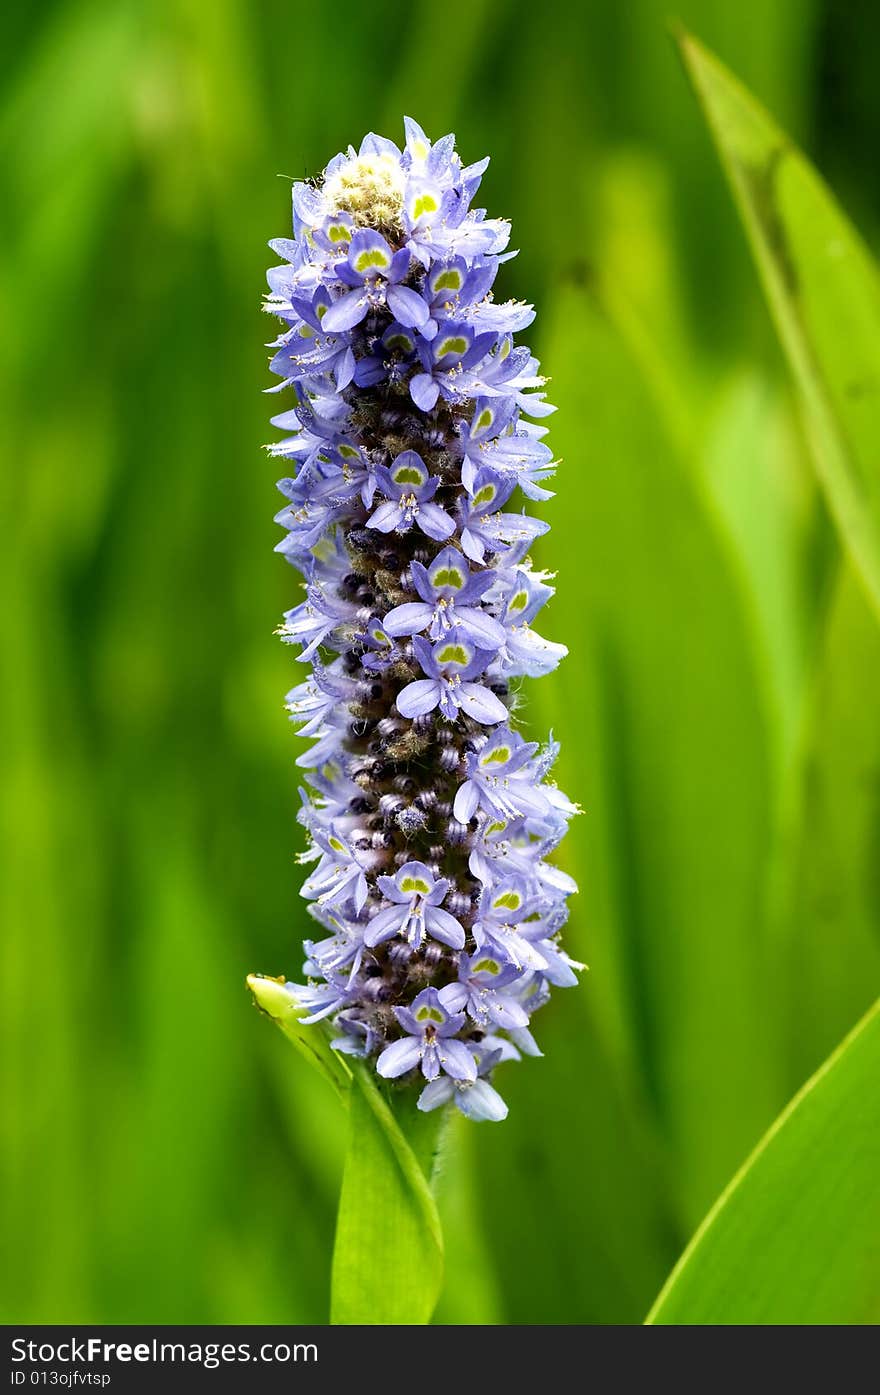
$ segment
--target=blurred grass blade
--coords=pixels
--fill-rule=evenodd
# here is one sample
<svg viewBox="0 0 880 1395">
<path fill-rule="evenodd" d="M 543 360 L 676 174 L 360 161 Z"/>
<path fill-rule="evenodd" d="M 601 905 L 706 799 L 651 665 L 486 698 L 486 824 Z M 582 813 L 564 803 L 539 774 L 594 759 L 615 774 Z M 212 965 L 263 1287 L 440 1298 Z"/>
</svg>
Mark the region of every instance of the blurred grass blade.
<svg viewBox="0 0 880 1395">
<path fill-rule="evenodd" d="M 748 235 L 775 323 L 800 391 L 817 471 L 842 539 L 849 550 L 876 608 L 880 613 L 880 283 L 875 266 L 860 239 L 811 165 L 739 82 L 693 37 L 683 32 L 678 40 L 686 70 L 702 105 Z"/>
<path fill-rule="evenodd" d="M 413 1102 L 399 1095 L 393 1111 L 369 1070 L 357 1066 L 351 1097 L 351 1135 L 342 1188 L 333 1262 L 331 1320 L 334 1324 L 424 1324 L 430 1320 L 443 1282 L 443 1241 L 437 1209 L 429 1182 L 437 1139 L 443 1122 L 442 1111 L 419 1115 Z"/>
<path fill-rule="evenodd" d="M 880 729 L 876 706 L 866 695 L 880 693 L 880 629 L 860 583 L 850 567 L 843 567 L 835 589 L 810 702 L 799 762 L 794 769 L 781 896 L 783 973 L 788 988 L 789 1036 L 793 1087 L 811 1074 L 880 993 L 880 863 L 877 772 L 880 768 Z"/>
<path fill-rule="evenodd" d="M 537 550 L 541 565 L 559 570 L 559 588 L 549 609 L 548 634 L 577 639 L 556 677 L 555 718 L 567 713 L 558 779 L 590 812 L 575 823 L 560 853 L 590 896 L 571 919 L 574 950 L 594 971 L 584 996 L 601 1024 L 602 1036 L 646 1097 L 666 1147 L 685 1234 L 690 1233 L 743 1156 L 772 1121 L 789 1094 L 777 1085 L 774 1019 L 760 912 L 772 800 L 766 712 L 752 629 L 722 530 L 698 475 L 671 442 L 641 367 L 611 317 L 600 276 L 560 292 L 544 359 L 553 365 L 554 399 L 563 406 L 553 427 L 553 445 L 563 460 L 557 498 L 545 507 L 554 529 Z M 531 699 L 539 713 L 546 697 L 538 690 Z"/>
<path fill-rule="evenodd" d="M 342 1057 L 330 1047 L 328 1035 L 319 1024 L 303 1026 L 295 1002 L 283 986 L 285 980 L 257 975 L 248 975 L 247 982 L 258 1007 L 278 1025 L 286 1037 L 297 1049 L 329 1082 L 346 1102 L 351 1081 L 351 1072 Z"/>
<path fill-rule="evenodd" d="M 647 1320 L 650 1324 L 868 1324 L 880 1319 L 880 1188 L 880 1096 L 876 1087 L 880 1069 L 880 999 L 784 1111 L 714 1207 L 671 1276 Z"/>
</svg>

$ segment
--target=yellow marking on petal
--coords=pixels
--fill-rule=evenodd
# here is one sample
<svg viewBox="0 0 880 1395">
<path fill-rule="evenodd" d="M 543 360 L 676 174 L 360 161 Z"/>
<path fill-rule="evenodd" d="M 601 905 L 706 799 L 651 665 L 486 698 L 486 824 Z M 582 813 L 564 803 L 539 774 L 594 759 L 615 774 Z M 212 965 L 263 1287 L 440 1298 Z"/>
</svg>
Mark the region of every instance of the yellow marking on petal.
<svg viewBox="0 0 880 1395">
<path fill-rule="evenodd" d="M 445 1019 L 444 1015 L 436 1009 L 428 1006 L 423 1006 L 416 1011 L 415 1016 L 418 1021 L 433 1021 L 442 1024 Z"/>
<path fill-rule="evenodd" d="M 392 477 L 396 483 L 402 486 L 406 484 L 414 484 L 418 486 L 422 485 L 425 480 L 425 475 L 418 467 L 410 466 L 402 466 L 393 471 Z"/>
<path fill-rule="evenodd" d="M 432 579 L 434 587 L 448 586 L 457 589 L 463 588 L 464 584 L 464 578 L 461 572 L 452 567 L 446 567 L 441 569 L 434 574 Z"/>
<path fill-rule="evenodd" d="M 509 607 L 509 611 L 518 611 L 524 609 L 528 602 L 529 597 L 527 591 L 520 591 L 510 600 Z"/>
<path fill-rule="evenodd" d="M 419 219 L 423 214 L 428 213 L 436 212 L 438 208 L 437 200 L 430 194 L 424 193 L 416 199 L 413 209 L 412 217 L 414 221 Z"/>
<path fill-rule="evenodd" d="M 354 262 L 354 269 L 360 273 L 364 273 L 373 267 L 384 269 L 390 266 L 390 258 L 381 248 L 369 248 L 358 254 Z"/>
<path fill-rule="evenodd" d="M 490 958 L 486 958 L 480 960 L 472 965 L 472 972 L 487 972 L 496 976 L 501 970 L 500 965 L 494 960 Z"/>
<path fill-rule="evenodd" d="M 461 272 L 454 268 L 447 268 L 436 277 L 433 283 L 433 289 L 435 294 L 445 289 L 457 291 L 461 288 L 463 280 Z"/>
<path fill-rule="evenodd" d="M 509 891 L 495 898 L 492 903 L 495 909 L 503 908 L 513 910 L 519 909 L 522 903 L 522 897 L 517 893 L 513 891 Z"/>
<path fill-rule="evenodd" d="M 510 759 L 511 753 L 509 748 L 503 746 L 495 748 L 480 758 L 480 766 L 487 767 L 493 764 L 504 764 Z"/>
<path fill-rule="evenodd" d="M 460 357 L 466 353 L 468 348 L 468 344 L 467 339 L 463 336 L 448 336 L 437 348 L 435 356 L 437 360 L 449 354 L 454 354 Z"/>
<path fill-rule="evenodd" d="M 482 430 L 488 427 L 493 423 L 494 415 L 487 407 L 480 414 L 474 426 L 474 430 Z"/>
<path fill-rule="evenodd" d="M 494 485 L 488 484 L 481 488 L 474 497 L 474 506 L 480 506 L 492 502 L 496 495 L 496 489 Z"/>
<path fill-rule="evenodd" d="M 445 645 L 445 647 L 437 653 L 437 660 L 439 664 L 457 663 L 463 666 L 467 665 L 470 659 L 470 654 L 463 646 L 455 644 Z"/>
<path fill-rule="evenodd" d="M 431 889 L 430 885 L 424 879 L 413 876 L 407 876 L 400 882 L 400 890 L 406 893 L 413 894 L 428 895 Z"/>
</svg>

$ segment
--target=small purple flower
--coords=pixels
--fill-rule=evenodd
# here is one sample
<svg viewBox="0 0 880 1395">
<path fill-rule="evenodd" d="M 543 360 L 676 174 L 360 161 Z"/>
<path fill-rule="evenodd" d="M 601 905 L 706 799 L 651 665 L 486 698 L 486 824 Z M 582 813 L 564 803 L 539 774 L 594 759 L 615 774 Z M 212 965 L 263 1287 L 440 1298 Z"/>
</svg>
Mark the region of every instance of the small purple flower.
<svg viewBox="0 0 880 1395">
<path fill-rule="evenodd" d="M 347 838 L 332 824 L 327 832 L 316 826 L 311 831 L 316 850 L 321 854 L 318 866 L 303 885 L 301 893 L 304 897 L 315 898 L 322 904 L 344 904 L 351 899 L 356 911 L 360 911 L 365 903 L 367 895 L 367 883 L 364 869 Z"/>
<path fill-rule="evenodd" d="M 476 334 L 468 323 L 450 321 L 442 321 L 436 328 L 436 332 L 430 341 L 421 341 L 417 347 L 423 370 L 410 380 L 410 393 L 415 404 L 426 412 L 434 408 L 440 394 L 454 402 L 460 399 L 461 391 L 457 383 L 463 372 L 483 360 L 496 342 L 496 337 L 493 333 Z"/>
<path fill-rule="evenodd" d="M 390 469 L 380 466 L 376 471 L 377 482 L 387 502 L 382 503 L 366 521 L 366 526 L 382 532 L 407 532 L 415 523 L 427 536 L 442 542 L 456 530 L 454 520 L 441 508 L 431 502 L 439 484 L 439 477 L 431 477 L 420 455 L 411 449 L 399 454 Z"/>
<path fill-rule="evenodd" d="M 528 1026 L 528 1015 L 515 997 L 502 991 L 519 980 L 521 971 L 514 965 L 485 951 L 472 957 L 464 953 L 460 956 L 458 982 L 445 986 L 440 992 L 440 999 L 450 1012 L 465 1011 L 480 1027 L 487 1027 L 490 1022 L 499 1028 L 518 1029 Z"/>
<path fill-rule="evenodd" d="M 373 1028 L 361 1020 L 342 1012 L 336 1019 L 335 1024 L 342 1034 L 331 1040 L 330 1044 L 333 1049 L 341 1053 L 362 1058 L 373 1054 L 380 1039 Z"/>
<path fill-rule="evenodd" d="M 427 1081 L 434 1081 L 443 1073 L 457 1080 L 472 1081 L 477 1080 L 477 1065 L 473 1054 L 464 1043 L 455 1039 L 465 1022 L 464 1014 L 448 1014 L 435 988 L 426 988 L 417 995 L 409 1008 L 395 1007 L 396 1018 L 407 1035 L 385 1048 L 377 1060 L 376 1070 L 387 1078 L 397 1077 L 419 1066 Z"/>
<path fill-rule="evenodd" d="M 464 931 L 458 920 L 440 907 L 451 885 L 447 879 L 436 879 L 424 863 L 412 860 L 400 868 L 394 877 L 378 876 L 377 884 L 391 905 L 377 914 L 369 923 L 365 935 L 365 943 L 372 948 L 397 935 L 403 936 L 412 949 L 419 950 L 426 935 L 454 949 L 461 949 L 466 941 Z"/>
<path fill-rule="evenodd" d="M 376 617 L 371 617 L 364 629 L 362 642 L 364 647 L 363 667 L 371 672 L 379 673 L 386 669 L 394 662 L 397 655 L 393 639 L 386 630 L 384 623 Z"/>
<path fill-rule="evenodd" d="M 396 383 L 403 380 L 407 376 L 409 364 L 416 352 L 417 334 L 413 329 L 394 320 L 386 329 L 371 353 L 365 354 L 357 363 L 354 382 L 360 387 L 371 387 L 386 381 Z"/>
<path fill-rule="evenodd" d="M 471 1081 L 456 1080 L 446 1075 L 433 1080 L 422 1089 L 417 1106 L 422 1112 L 428 1112 L 452 1101 L 465 1116 L 475 1121 L 501 1122 L 508 1115 L 508 1108 L 504 1100 L 485 1077 L 489 1075 L 502 1058 L 503 1050 L 495 1050 L 484 1055 L 478 1066 L 478 1079 Z"/>
<path fill-rule="evenodd" d="M 456 313 L 484 299 L 491 288 L 498 270 L 498 264 L 489 262 L 470 269 L 464 257 L 451 257 L 447 261 L 435 263 L 426 274 L 424 295 L 429 304 L 431 318 L 421 332 L 424 339 L 433 339 L 439 331 L 441 321 L 448 320 Z"/>
<path fill-rule="evenodd" d="M 487 650 L 497 649 L 505 643 L 505 629 L 483 607 L 476 604 L 493 583 L 492 573 L 471 575 L 466 561 L 458 549 L 450 546 L 442 550 L 428 568 L 418 562 L 413 562 L 410 569 L 414 585 L 422 601 L 400 605 L 387 613 L 384 624 L 389 634 L 397 636 L 417 634 L 427 629 L 431 640 L 439 640 L 456 628 L 471 643 Z"/>
<path fill-rule="evenodd" d="M 533 758 L 537 750 L 537 743 L 526 743 L 520 735 L 505 727 L 496 730 L 478 751 L 467 753 L 466 764 L 468 777 L 456 792 L 453 809 L 455 818 L 466 824 L 481 807 L 488 815 L 505 823 L 524 815 L 542 815 L 549 812 L 549 802 L 534 768 Z"/>
<path fill-rule="evenodd" d="M 548 961 L 541 951 L 540 941 L 547 938 L 547 926 L 543 920 L 532 918 L 535 907 L 525 879 L 514 874 L 486 885 L 481 896 L 478 918 L 473 927 L 474 937 L 479 950 L 489 956 L 498 955 L 502 962 L 511 963 L 519 970 L 548 970 Z"/>
<path fill-rule="evenodd" d="M 428 677 L 408 684 L 397 696 L 397 709 L 405 718 L 423 715 L 438 707 L 446 720 L 456 720 L 460 709 L 482 724 L 493 724 L 506 718 L 509 712 L 500 699 L 485 686 L 469 680 L 484 672 L 492 657 L 491 653 L 480 650 L 454 634 L 432 646 L 419 637 L 413 641 L 413 649 L 421 667 Z"/>
<path fill-rule="evenodd" d="M 528 515 L 497 512 L 513 492 L 516 483 L 484 467 L 475 475 L 472 495 L 464 495 L 459 504 L 462 549 L 467 557 L 482 564 L 487 554 L 497 553 L 506 554 L 505 559 L 510 563 L 520 560 L 534 539 L 547 531 L 549 525 Z"/>
<path fill-rule="evenodd" d="M 386 305 L 393 316 L 402 324 L 409 327 L 424 325 L 429 317 L 428 306 L 416 292 L 399 284 L 409 270 L 410 254 L 405 248 L 393 253 L 386 239 L 373 230 L 363 229 L 352 235 L 346 260 L 336 264 L 335 271 L 338 278 L 352 288 L 333 303 L 323 314 L 322 330 L 333 333 L 351 330 L 363 320 L 371 309 L 379 309 Z"/>
<path fill-rule="evenodd" d="M 298 1006 L 305 1010 L 305 1015 L 299 1018 L 301 1025 L 309 1025 L 320 1021 L 347 1006 L 353 995 L 350 986 L 334 975 L 329 975 L 326 982 L 315 985 L 286 984 L 286 988 Z"/>
<path fill-rule="evenodd" d="M 285 377 L 287 383 L 318 378 L 323 374 L 332 373 L 336 389 L 341 392 L 353 380 L 356 364 L 355 358 L 347 335 L 327 335 L 323 325 L 323 319 L 331 305 L 331 298 L 325 286 L 318 286 L 310 299 L 292 296 L 290 304 L 299 322 L 277 342 L 278 351 L 270 365 L 272 371 Z"/>
<path fill-rule="evenodd" d="M 530 622 L 554 593 L 553 588 L 546 585 L 541 576 L 533 574 L 528 568 L 521 567 L 514 572 L 504 589 L 501 612 L 505 629 L 504 647 L 500 656 L 503 671 L 521 676 L 540 677 L 554 670 L 568 651 L 564 645 L 548 641 L 531 629 Z"/>
</svg>

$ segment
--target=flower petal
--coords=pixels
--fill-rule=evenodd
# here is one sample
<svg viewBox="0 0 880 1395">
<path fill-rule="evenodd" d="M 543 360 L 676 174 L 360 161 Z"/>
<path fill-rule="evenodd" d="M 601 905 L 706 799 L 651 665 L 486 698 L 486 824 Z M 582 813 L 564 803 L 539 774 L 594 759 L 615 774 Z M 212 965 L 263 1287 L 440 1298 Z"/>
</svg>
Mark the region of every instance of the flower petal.
<svg viewBox="0 0 880 1395">
<path fill-rule="evenodd" d="M 439 386 L 432 378 L 430 374 L 416 374 L 410 381 L 410 394 L 414 403 L 423 411 L 431 411 L 436 404 L 439 394 Z"/>
<path fill-rule="evenodd" d="M 465 934 L 461 925 L 451 914 L 437 906 L 426 905 L 424 909 L 425 924 L 429 933 L 433 938 L 442 942 L 455 949 L 463 949 L 465 942 Z"/>
<path fill-rule="evenodd" d="M 441 693 L 441 685 L 437 679 L 423 679 L 408 684 L 398 695 L 396 702 L 398 712 L 404 717 L 411 718 L 428 713 L 439 704 Z"/>
<path fill-rule="evenodd" d="M 460 1013 L 464 1008 L 468 999 L 468 990 L 465 984 L 458 982 L 454 982 L 447 985 L 439 991 L 439 998 L 444 1008 L 451 1013 Z"/>
<path fill-rule="evenodd" d="M 421 1043 L 415 1037 L 406 1037 L 389 1045 L 380 1055 L 376 1063 L 376 1071 L 385 1078 L 395 1078 L 409 1071 L 419 1064 L 422 1051 Z"/>
<path fill-rule="evenodd" d="M 392 531 L 400 520 L 400 510 L 397 504 L 384 501 L 366 521 L 366 526 L 385 533 Z"/>
<path fill-rule="evenodd" d="M 455 1086 L 449 1077 L 443 1076 L 426 1085 L 419 1096 L 417 1106 L 420 1111 L 428 1112 L 450 1101 L 455 1093 Z"/>
<path fill-rule="evenodd" d="M 508 1107 L 500 1095 L 486 1080 L 478 1080 L 471 1087 L 455 1090 L 456 1104 L 463 1114 L 474 1121 L 500 1121 L 507 1117 Z"/>
<path fill-rule="evenodd" d="M 395 607 L 386 614 L 383 621 L 383 626 L 388 634 L 395 637 L 412 635 L 426 629 L 433 615 L 433 607 L 427 603 L 413 602 Z"/>
<path fill-rule="evenodd" d="M 484 724 L 492 724 L 506 719 L 509 715 L 508 710 L 498 697 L 482 685 L 468 682 L 460 685 L 457 696 L 459 704 L 467 714 Z"/>
<path fill-rule="evenodd" d="M 322 323 L 322 329 L 328 333 L 338 333 L 352 328 L 361 322 L 367 314 L 368 306 L 368 297 L 360 287 L 348 292 L 335 301 L 325 312 Z"/>
<path fill-rule="evenodd" d="M 482 563 L 485 553 L 485 547 L 479 537 L 473 533 L 469 529 L 465 528 L 462 533 L 461 538 L 462 550 L 468 558 L 476 562 Z"/>
<path fill-rule="evenodd" d="M 438 541 L 442 541 L 451 536 L 455 530 L 455 524 L 453 520 L 442 508 L 432 503 L 421 503 L 417 517 L 418 525 L 426 535 Z"/>
<path fill-rule="evenodd" d="M 397 934 L 402 926 L 406 912 L 398 907 L 392 906 L 380 912 L 370 920 L 364 932 L 364 942 L 367 947 L 372 948 Z"/>
<path fill-rule="evenodd" d="M 477 1081 L 477 1068 L 475 1059 L 472 1053 L 464 1043 L 453 1038 L 449 1038 L 442 1041 L 439 1047 L 440 1061 L 445 1072 L 455 1079 L 466 1081 Z"/>
<path fill-rule="evenodd" d="M 429 310 L 423 299 L 414 290 L 398 285 L 389 285 L 386 294 L 386 302 L 393 315 L 404 326 L 410 328 L 420 328 L 426 324 L 429 317 Z"/>
<path fill-rule="evenodd" d="M 505 642 L 506 634 L 502 625 L 485 611 L 476 607 L 456 607 L 455 612 L 457 621 L 463 631 L 475 643 L 485 649 L 496 650 Z"/>
<path fill-rule="evenodd" d="M 529 1020 L 528 1015 L 521 1005 L 513 998 L 501 993 L 490 993 L 486 1001 L 486 1006 L 489 1016 L 494 1023 L 503 1028 L 512 1029 L 527 1027 Z"/>
<path fill-rule="evenodd" d="M 479 789 L 474 781 L 468 780 L 461 785 L 456 793 L 453 806 L 453 814 L 456 820 L 466 825 L 475 814 L 479 806 Z"/>
</svg>

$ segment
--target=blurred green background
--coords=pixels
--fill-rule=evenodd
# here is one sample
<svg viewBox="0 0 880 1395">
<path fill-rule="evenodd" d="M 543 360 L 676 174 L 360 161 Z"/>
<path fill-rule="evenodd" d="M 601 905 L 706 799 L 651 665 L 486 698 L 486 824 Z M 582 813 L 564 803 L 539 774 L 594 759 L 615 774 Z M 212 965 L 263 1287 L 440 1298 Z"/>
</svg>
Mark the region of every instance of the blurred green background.
<svg viewBox="0 0 880 1395">
<path fill-rule="evenodd" d="M 531 687 L 523 710 L 531 734 L 561 737 L 560 783 L 585 806 L 563 855 L 581 885 L 567 946 L 592 966 L 580 990 L 558 994 L 539 1029 L 547 1058 L 504 1071 L 507 1124 L 460 1127 L 443 1183 L 450 1272 L 439 1321 L 639 1322 L 695 1225 L 769 1122 L 880 989 L 880 636 L 820 503 L 788 383 L 742 234 L 656 0 L 438 5 L 301 6 L 274 0 L 53 0 L 7 6 L 0 21 L 2 310 L 2 804 L 3 1320 L 20 1322 L 323 1322 L 346 1125 L 335 1099 L 249 1005 L 245 972 L 297 972 L 302 934 L 295 755 L 280 700 L 298 674 L 271 629 L 299 594 L 296 576 L 272 553 L 275 469 L 259 450 L 270 434 L 262 295 L 268 238 L 288 232 L 290 178 L 318 172 L 333 153 L 372 128 L 397 138 L 407 111 L 435 136 L 454 128 L 465 160 L 493 155 L 482 189 L 491 212 L 511 216 L 520 257 L 504 270 L 506 292 L 538 302 L 532 341 L 552 379 L 551 441 L 563 460 L 539 562 L 560 574 L 543 630 L 572 650 L 559 674 Z M 735 70 L 815 159 L 871 243 L 878 232 L 878 7 L 821 0 L 680 0 L 677 14 Z"/>
</svg>

